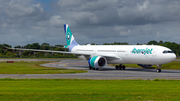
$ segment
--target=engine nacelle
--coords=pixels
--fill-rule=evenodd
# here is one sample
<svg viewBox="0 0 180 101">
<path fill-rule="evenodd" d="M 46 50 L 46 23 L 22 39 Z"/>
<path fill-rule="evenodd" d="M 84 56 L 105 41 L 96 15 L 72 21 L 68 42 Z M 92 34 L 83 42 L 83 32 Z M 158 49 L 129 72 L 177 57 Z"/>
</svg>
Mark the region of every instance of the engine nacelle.
<svg viewBox="0 0 180 101">
<path fill-rule="evenodd" d="M 144 68 L 151 67 L 154 65 L 141 64 L 136 64 Z"/>
<path fill-rule="evenodd" d="M 106 65 L 107 61 L 105 57 L 99 56 L 96 56 L 89 58 L 88 62 L 91 67 L 96 68 L 102 67 Z"/>
</svg>

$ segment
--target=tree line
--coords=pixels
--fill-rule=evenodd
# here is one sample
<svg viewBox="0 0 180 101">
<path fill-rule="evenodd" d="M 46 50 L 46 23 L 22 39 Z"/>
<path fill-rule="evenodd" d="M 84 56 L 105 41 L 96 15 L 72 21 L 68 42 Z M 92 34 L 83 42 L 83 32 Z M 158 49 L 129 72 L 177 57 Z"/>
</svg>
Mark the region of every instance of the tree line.
<svg viewBox="0 0 180 101">
<path fill-rule="evenodd" d="M 77 58 L 73 55 L 64 55 L 61 53 L 55 53 L 39 52 L 29 51 L 15 50 L 10 50 L 5 48 L 8 47 L 12 48 L 11 45 L 7 44 L 0 44 L 0 58 Z M 63 48 L 62 49 L 63 45 L 58 45 L 52 46 L 51 47 L 49 43 L 44 43 L 40 45 L 39 43 L 35 43 L 31 44 L 28 44 L 24 46 L 22 46 L 18 45 L 13 48 L 17 48 L 32 49 L 47 50 L 62 51 L 67 51 L 67 50 Z"/>
<path fill-rule="evenodd" d="M 14 58 L 18 57 L 19 58 L 75 58 L 75 56 L 73 55 L 64 55 L 61 53 L 53 53 L 39 52 L 25 51 L 9 50 L 4 47 L 4 46 L 9 47 L 11 47 L 12 49 L 11 45 L 7 44 L 0 44 L 0 58 Z M 52 46 L 51 47 L 49 43 L 44 43 L 40 45 L 39 43 L 35 43 L 31 44 L 28 44 L 24 46 L 22 46 L 18 45 L 13 48 L 19 48 L 32 49 L 48 50 L 61 51 L 67 51 L 67 50 L 63 48 L 62 49 L 63 45 L 58 45 Z M 149 43 L 145 43 L 143 44 L 150 45 L 157 45 L 164 46 L 171 49 L 178 57 L 180 54 L 180 44 L 178 44 L 174 42 L 166 42 L 160 41 L 158 42 L 154 40 L 152 41 L 147 42 Z M 130 45 L 129 43 L 125 42 L 116 42 L 112 43 L 105 43 L 102 45 Z M 98 45 L 94 43 L 93 43 L 90 45 Z M 143 45 L 138 43 L 137 43 L 137 45 Z"/>
</svg>

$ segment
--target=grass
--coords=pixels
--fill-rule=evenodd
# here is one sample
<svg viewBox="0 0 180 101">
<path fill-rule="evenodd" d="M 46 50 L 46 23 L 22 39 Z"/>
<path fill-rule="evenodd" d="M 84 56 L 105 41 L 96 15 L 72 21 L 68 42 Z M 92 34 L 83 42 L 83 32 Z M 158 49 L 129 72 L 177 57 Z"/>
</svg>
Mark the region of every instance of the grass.
<svg viewBox="0 0 180 101">
<path fill-rule="evenodd" d="M 81 70 L 77 70 L 63 69 L 59 68 L 47 67 L 40 66 L 40 64 L 49 63 L 45 61 L 44 62 L 40 61 L 42 62 L 18 62 L 12 63 L 0 62 L 0 74 L 58 74 L 73 73 L 83 73 L 88 71 Z"/>
<path fill-rule="evenodd" d="M 155 100 L 164 101 L 168 101 L 170 100 L 175 101 L 179 101 L 180 99 L 180 95 L 179 97 L 180 91 L 180 81 L 178 80 L 162 80 L 156 79 L 152 81 L 146 80 L 86 80 L 72 79 L 74 80 L 68 79 L 16 79 L 0 79 L 0 97 L 1 101 L 56 101 L 78 101 L 82 100 L 91 101 L 107 101 L 112 100 L 110 101 L 124 100 L 124 101 L 128 100 L 133 101 L 142 100 L 157 101 Z"/>
<path fill-rule="evenodd" d="M 180 61 L 173 61 L 173 62 L 165 64 L 162 65 L 162 68 L 165 69 L 179 70 L 180 70 Z"/>
<path fill-rule="evenodd" d="M 175 61 L 165 64 L 162 65 L 161 69 L 165 69 L 176 70 L 180 70 L 180 61 Z M 123 64 L 127 67 L 136 68 L 141 68 L 143 67 L 136 65 L 138 64 Z M 155 65 L 153 65 L 152 68 L 155 69 L 158 67 Z M 113 66 L 117 65 L 118 64 L 113 64 Z"/>
</svg>

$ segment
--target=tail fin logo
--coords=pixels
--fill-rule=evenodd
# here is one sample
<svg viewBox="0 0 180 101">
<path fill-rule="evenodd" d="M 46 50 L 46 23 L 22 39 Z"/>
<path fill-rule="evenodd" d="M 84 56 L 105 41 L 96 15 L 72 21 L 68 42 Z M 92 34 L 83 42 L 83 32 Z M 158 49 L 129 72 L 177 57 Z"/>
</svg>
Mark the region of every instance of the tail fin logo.
<svg viewBox="0 0 180 101">
<path fill-rule="evenodd" d="M 69 42 L 70 37 L 69 32 L 67 38 L 68 40 Z"/>
</svg>

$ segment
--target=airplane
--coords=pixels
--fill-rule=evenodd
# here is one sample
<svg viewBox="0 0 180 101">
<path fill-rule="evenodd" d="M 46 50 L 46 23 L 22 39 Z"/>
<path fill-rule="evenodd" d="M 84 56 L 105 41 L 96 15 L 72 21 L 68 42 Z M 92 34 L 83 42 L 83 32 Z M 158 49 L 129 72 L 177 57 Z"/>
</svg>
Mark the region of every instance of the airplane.
<svg viewBox="0 0 180 101">
<path fill-rule="evenodd" d="M 122 64 L 138 64 L 139 66 L 146 67 L 150 67 L 153 65 L 157 65 L 157 69 L 156 72 L 161 72 L 161 68 L 162 64 L 165 64 L 174 61 L 176 58 L 176 56 L 171 49 L 162 46 L 154 45 L 89 45 L 91 44 L 84 45 L 80 45 L 76 42 L 74 37 L 68 25 L 69 24 L 64 24 L 65 37 L 66 39 L 67 45 L 63 47 L 66 48 L 69 50 L 68 52 L 64 51 L 43 50 L 32 49 L 12 48 L 10 48 L 8 49 L 23 50 L 35 51 L 46 52 L 62 53 L 69 54 L 73 54 L 76 56 L 84 56 L 87 60 L 89 65 L 89 69 L 92 70 L 99 70 L 107 64 L 120 64 L 115 66 L 115 69 L 123 69 L 127 68 Z"/>
</svg>

